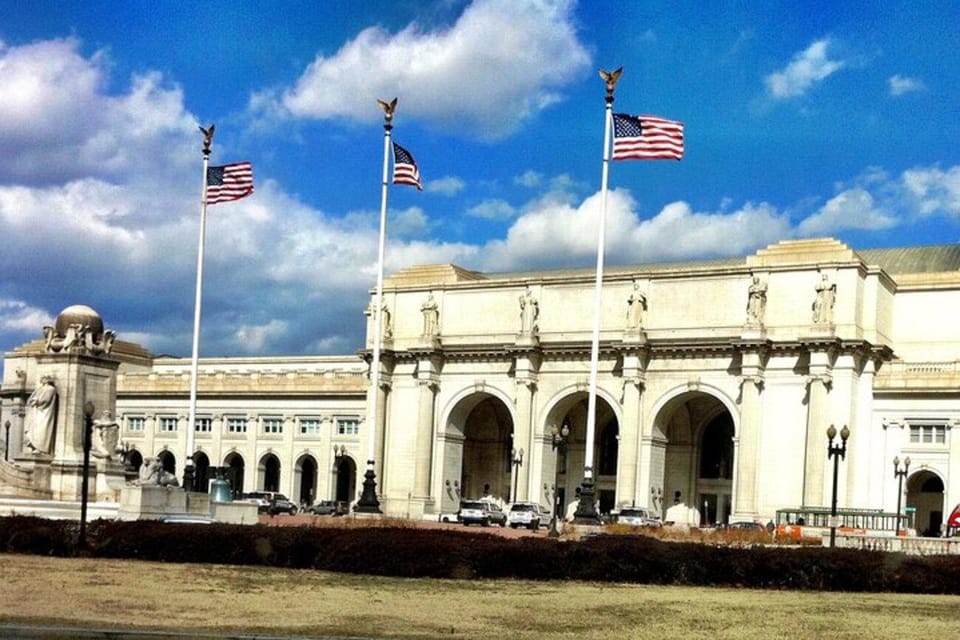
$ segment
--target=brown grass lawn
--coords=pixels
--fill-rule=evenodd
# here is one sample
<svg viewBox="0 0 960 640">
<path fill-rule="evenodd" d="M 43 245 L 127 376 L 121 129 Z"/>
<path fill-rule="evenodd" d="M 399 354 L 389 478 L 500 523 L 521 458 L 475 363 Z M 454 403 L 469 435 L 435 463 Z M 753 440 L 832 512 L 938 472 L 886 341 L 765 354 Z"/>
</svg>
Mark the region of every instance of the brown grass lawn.
<svg viewBox="0 0 960 640">
<path fill-rule="evenodd" d="M 512 639 L 553 638 L 629 638 L 738 640 L 887 638 L 899 640 L 959 637 L 960 597 L 740 590 L 566 582 L 428 580 L 384 578 L 309 571 L 211 565 L 169 564 L 120 560 L 72 559 L 0 554 L 0 624 L 59 625 L 114 629 L 173 630 L 191 632 L 309 636 L 337 635 L 388 638 L 458 638 L 507 637 Z"/>
</svg>

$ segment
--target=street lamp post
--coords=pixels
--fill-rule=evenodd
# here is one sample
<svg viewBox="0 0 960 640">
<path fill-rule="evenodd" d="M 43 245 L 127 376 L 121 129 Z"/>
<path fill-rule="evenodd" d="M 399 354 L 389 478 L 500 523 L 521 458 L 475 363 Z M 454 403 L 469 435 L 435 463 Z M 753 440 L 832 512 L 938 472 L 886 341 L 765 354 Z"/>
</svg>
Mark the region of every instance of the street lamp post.
<svg viewBox="0 0 960 640">
<path fill-rule="evenodd" d="M 894 473 L 898 480 L 897 506 L 896 513 L 896 535 L 899 536 L 901 528 L 900 529 L 901 506 L 903 479 L 907 476 L 910 463 L 910 458 L 906 457 L 903 462 L 903 468 L 900 467 L 900 461 L 899 457 L 895 457 L 893 461 L 894 467 Z"/>
<path fill-rule="evenodd" d="M 847 441 L 851 433 L 846 424 L 840 432 L 841 442 L 839 445 L 834 445 L 834 439 L 838 432 L 832 423 L 827 431 L 828 441 L 828 459 L 833 458 L 833 464 L 832 501 L 831 508 L 830 537 L 830 546 L 832 549 L 835 545 L 836 534 L 838 467 L 839 460 L 845 458 Z"/>
<path fill-rule="evenodd" d="M 519 474 L 519 468 L 523 463 L 524 450 L 521 448 L 518 450 L 512 447 L 511 451 L 512 463 L 514 470 L 514 483 L 513 496 L 511 502 L 515 502 L 517 497 L 517 489 Z"/>
<path fill-rule="evenodd" d="M 564 422 L 559 429 L 555 426 L 553 427 L 551 444 L 553 451 L 558 451 L 557 460 L 555 467 L 555 477 L 553 501 L 553 511 L 551 515 L 550 528 L 548 533 L 549 537 L 559 537 L 561 533 L 559 512 L 563 505 L 559 502 L 560 467 L 559 463 L 560 455 L 565 455 L 567 447 L 570 430 L 568 423 Z"/>
<path fill-rule="evenodd" d="M 93 416 L 95 412 L 95 406 L 90 400 L 83 405 L 84 423 L 83 456 L 81 490 L 81 503 L 80 526 L 78 540 L 78 546 L 81 550 L 86 547 L 86 528 L 88 497 L 89 473 L 91 444 L 93 421 Z"/>
</svg>

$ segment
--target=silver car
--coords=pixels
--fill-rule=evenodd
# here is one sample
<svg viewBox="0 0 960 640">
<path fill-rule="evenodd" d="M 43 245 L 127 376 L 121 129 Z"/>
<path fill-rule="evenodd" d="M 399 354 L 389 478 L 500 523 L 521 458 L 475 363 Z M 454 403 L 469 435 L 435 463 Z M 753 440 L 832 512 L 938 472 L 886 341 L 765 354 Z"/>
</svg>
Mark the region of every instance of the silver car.
<svg viewBox="0 0 960 640">
<path fill-rule="evenodd" d="M 495 524 L 502 527 L 506 526 L 507 520 L 507 516 L 497 504 L 486 500 L 461 501 L 459 515 L 460 520 L 464 525 L 477 524 L 484 526 L 489 526 Z"/>
<path fill-rule="evenodd" d="M 659 517 L 652 515 L 646 508 L 627 507 L 620 510 L 614 517 L 617 524 L 640 527 L 661 527 L 662 523 Z"/>
<path fill-rule="evenodd" d="M 544 515 L 540 505 L 532 502 L 515 502 L 511 507 L 507 515 L 508 521 L 511 528 L 517 528 L 521 526 L 528 528 L 532 530 L 537 530 L 542 522 L 546 521 L 550 517 Z"/>
</svg>

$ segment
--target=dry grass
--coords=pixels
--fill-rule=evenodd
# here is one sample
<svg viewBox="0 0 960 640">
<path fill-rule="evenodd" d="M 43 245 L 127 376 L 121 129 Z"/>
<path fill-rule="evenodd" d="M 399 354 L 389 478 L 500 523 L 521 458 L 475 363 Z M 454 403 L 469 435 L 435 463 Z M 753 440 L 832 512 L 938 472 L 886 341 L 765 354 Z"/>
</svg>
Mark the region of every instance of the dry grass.
<svg viewBox="0 0 960 640">
<path fill-rule="evenodd" d="M 384 578 L 292 570 L 9 555 L 0 555 L 0 623 L 68 625 L 87 627 L 309 636 L 330 635 L 405 638 L 469 638 L 508 635 L 511 639 L 648 637 L 663 640 L 699 638 L 748 640 L 836 638 L 914 639 L 955 637 L 960 597 L 875 594 L 814 593 L 521 581 L 447 581 Z"/>
</svg>

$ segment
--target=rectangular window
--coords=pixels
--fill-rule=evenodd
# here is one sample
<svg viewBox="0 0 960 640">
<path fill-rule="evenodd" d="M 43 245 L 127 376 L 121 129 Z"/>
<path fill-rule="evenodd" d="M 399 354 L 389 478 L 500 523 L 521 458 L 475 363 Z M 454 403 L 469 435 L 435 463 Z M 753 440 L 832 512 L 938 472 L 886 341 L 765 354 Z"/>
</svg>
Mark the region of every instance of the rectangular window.
<svg viewBox="0 0 960 640">
<path fill-rule="evenodd" d="M 263 434 L 281 434 L 283 430 L 282 426 L 283 422 L 281 418 L 263 418 Z"/>
<path fill-rule="evenodd" d="M 319 418 L 299 418 L 300 434 L 305 435 L 319 435 L 321 422 Z"/>
<path fill-rule="evenodd" d="M 910 429 L 909 442 L 912 444 L 946 444 L 946 425 L 940 424 L 911 424 L 909 428 Z"/>
<path fill-rule="evenodd" d="M 145 417 L 141 416 L 131 416 L 127 418 L 127 427 L 128 431 L 133 432 L 141 432 L 145 431 L 145 425 L 146 421 Z"/>
<path fill-rule="evenodd" d="M 247 419 L 244 417 L 227 417 L 227 433 L 246 433 L 247 429 Z"/>
<path fill-rule="evenodd" d="M 212 418 L 206 417 L 199 417 L 195 419 L 195 431 L 198 432 L 208 433 L 212 432 Z"/>
<path fill-rule="evenodd" d="M 176 432 L 178 428 L 178 418 L 174 416 L 161 416 L 159 419 L 159 432 Z"/>
<path fill-rule="evenodd" d="M 355 418 L 339 418 L 336 420 L 337 424 L 337 435 L 359 435 L 359 419 Z"/>
</svg>

